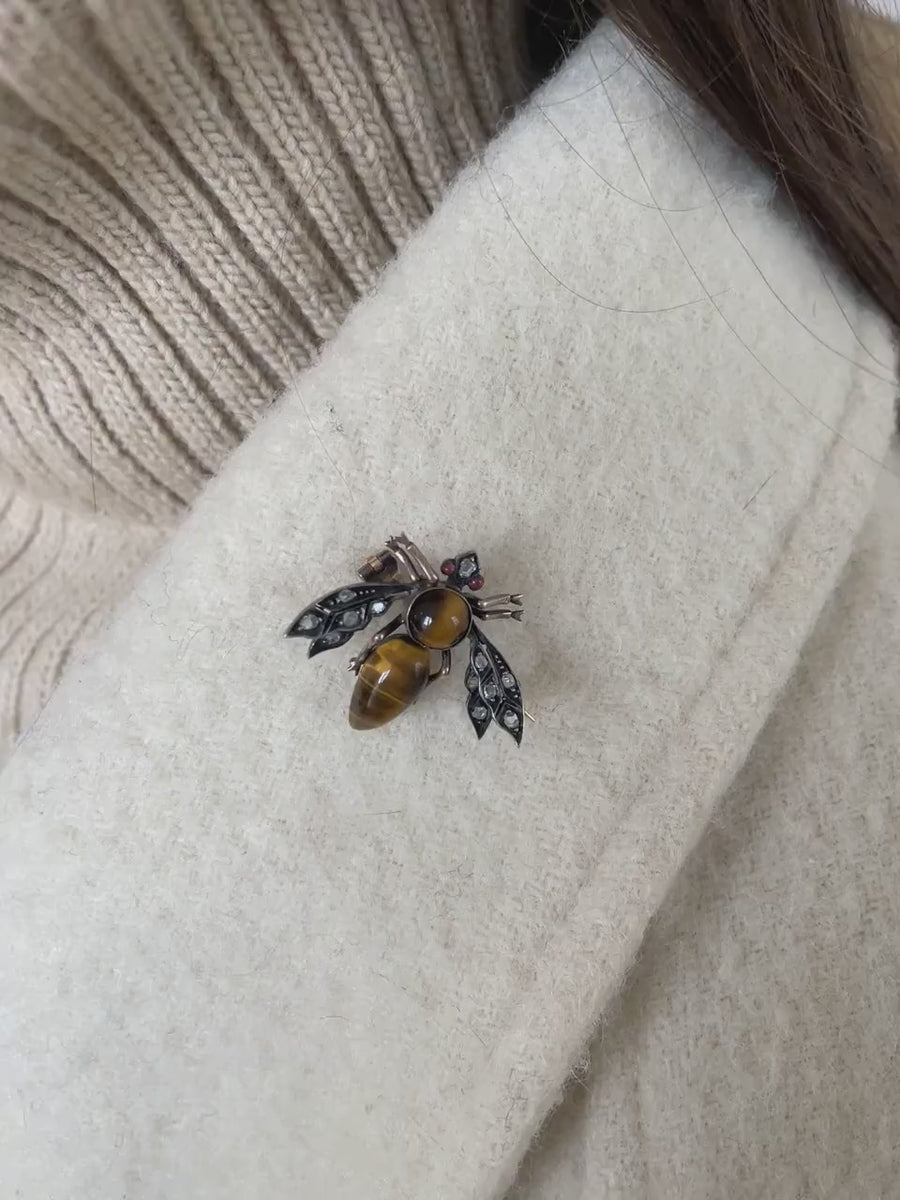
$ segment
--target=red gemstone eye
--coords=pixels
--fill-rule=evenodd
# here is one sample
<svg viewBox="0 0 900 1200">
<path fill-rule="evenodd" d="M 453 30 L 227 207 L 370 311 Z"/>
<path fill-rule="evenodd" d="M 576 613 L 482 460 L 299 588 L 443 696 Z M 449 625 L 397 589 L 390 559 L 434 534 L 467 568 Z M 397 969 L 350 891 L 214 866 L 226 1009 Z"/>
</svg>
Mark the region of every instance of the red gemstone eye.
<svg viewBox="0 0 900 1200">
<path fill-rule="evenodd" d="M 448 576 L 453 574 L 455 570 L 455 564 L 454 560 L 447 559 L 441 565 L 441 571 L 443 574 Z"/>
<path fill-rule="evenodd" d="M 475 576 L 469 580 L 467 585 L 471 590 L 478 591 L 484 586 L 484 579 L 480 576 Z"/>
</svg>

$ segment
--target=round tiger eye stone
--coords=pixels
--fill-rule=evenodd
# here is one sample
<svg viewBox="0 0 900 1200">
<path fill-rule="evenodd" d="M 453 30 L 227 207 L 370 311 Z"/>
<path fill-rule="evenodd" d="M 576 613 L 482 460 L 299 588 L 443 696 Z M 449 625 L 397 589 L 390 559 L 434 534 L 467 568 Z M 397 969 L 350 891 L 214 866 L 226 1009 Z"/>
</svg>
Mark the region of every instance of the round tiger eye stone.
<svg viewBox="0 0 900 1200">
<path fill-rule="evenodd" d="M 421 645 L 430 649 L 441 650 L 449 649 L 459 643 L 468 634 L 472 618 L 468 602 L 462 594 L 450 588 L 435 587 L 423 591 L 413 599 L 408 611 L 406 624 L 410 635 Z"/>
<path fill-rule="evenodd" d="M 406 636 L 397 636 L 389 639 L 373 649 L 360 668 L 349 709 L 349 723 L 353 729 L 370 729 L 382 726 L 401 713 L 415 700 L 428 684 L 431 671 L 431 657 L 429 651 Z"/>
</svg>

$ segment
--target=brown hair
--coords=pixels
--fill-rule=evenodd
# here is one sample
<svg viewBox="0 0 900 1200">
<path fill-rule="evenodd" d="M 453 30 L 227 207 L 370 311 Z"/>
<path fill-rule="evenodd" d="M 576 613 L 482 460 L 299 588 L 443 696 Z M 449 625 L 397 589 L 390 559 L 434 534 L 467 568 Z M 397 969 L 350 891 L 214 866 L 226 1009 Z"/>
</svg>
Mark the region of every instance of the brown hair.
<svg viewBox="0 0 900 1200">
<path fill-rule="evenodd" d="M 852 8 L 850 0 L 610 0 L 592 8 L 605 10 L 677 82 L 698 97 L 735 141 L 770 168 L 794 205 L 819 233 L 841 263 L 900 326 L 900 86 L 897 82 L 900 38 L 890 23 Z M 574 22 L 584 23 L 591 6 L 552 2 L 541 10 L 558 38 L 563 8 Z"/>
</svg>

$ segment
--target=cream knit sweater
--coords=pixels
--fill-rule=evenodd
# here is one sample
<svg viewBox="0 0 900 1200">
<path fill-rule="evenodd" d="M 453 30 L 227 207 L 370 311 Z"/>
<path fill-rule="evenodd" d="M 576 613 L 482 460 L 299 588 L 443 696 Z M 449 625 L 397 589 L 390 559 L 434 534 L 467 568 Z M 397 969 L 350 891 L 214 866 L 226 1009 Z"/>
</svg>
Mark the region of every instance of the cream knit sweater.
<svg viewBox="0 0 900 1200">
<path fill-rule="evenodd" d="M 523 90 L 517 3 L 504 0 L 6 0 L 0 18 L 0 162 L 0 383 L 0 755 L 45 700 L 77 641 L 91 630 L 154 547 L 288 381 L 309 364 L 386 262 L 432 209 L 461 164 L 476 153 Z"/>
</svg>

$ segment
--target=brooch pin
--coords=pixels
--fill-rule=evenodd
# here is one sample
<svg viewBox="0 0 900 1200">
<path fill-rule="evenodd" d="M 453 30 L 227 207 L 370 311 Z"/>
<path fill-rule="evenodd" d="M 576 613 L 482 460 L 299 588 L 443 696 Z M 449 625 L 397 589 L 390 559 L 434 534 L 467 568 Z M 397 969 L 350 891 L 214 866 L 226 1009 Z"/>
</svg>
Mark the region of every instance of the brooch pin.
<svg viewBox="0 0 900 1200">
<path fill-rule="evenodd" d="M 428 685 L 450 673 L 452 649 L 469 638 L 470 650 L 466 679 L 468 715 L 480 740 L 493 720 L 520 744 L 524 712 L 520 686 L 502 655 L 477 626 L 476 621 L 507 618 L 522 620 L 522 597 L 518 594 L 504 594 L 483 598 L 468 593 L 478 593 L 485 583 L 476 553 L 468 552 L 442 562 L 439 575 L 415 544 L 404 535 L 387 540 L 386 548 L 367 559 L 358 572 L 361 582 L 331 591 L 301 611 L 286 631 L 286 636 L 310 639 L 309 657 L 344 645 L 358 632 L 399 603 L 403 610 L 371 638 L 367 646 L 351 660 L 349 669 L 358 676 L 349 707 L 349 724 L 356 730 L 382 726 L 411 706 Z M 432 659 L 439 653 L 441 666 L 434 668 Z"/>
</svg>

